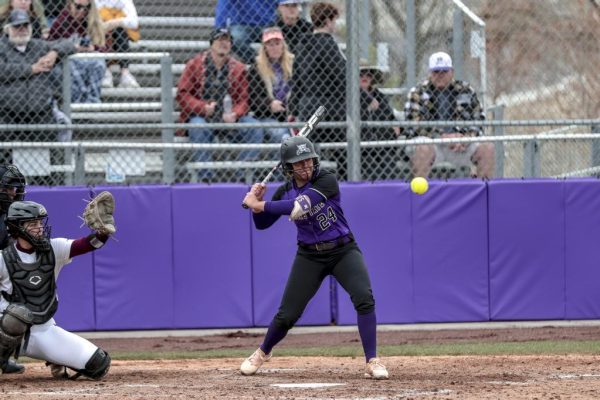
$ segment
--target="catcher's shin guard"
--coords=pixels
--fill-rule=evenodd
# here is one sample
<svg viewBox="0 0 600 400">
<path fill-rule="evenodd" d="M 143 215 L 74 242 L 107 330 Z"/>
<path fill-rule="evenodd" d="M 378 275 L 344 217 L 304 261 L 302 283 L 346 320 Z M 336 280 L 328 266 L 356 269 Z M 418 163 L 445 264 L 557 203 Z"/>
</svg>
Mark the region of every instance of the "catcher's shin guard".
<svg viewBox="0 0 600 400">
<path fill-rule="evenodd" d="M 102 349 L 98 348 L 95 353 L 91 356 L 83 370 L 78 370 L 78 373 L 95 380 L 99 380 L 103 378 L 108 372 L 110 367 L 111 361 L 109 354 Z"/>
<path fill-rule="evenodd" d="M 30 310 L 21 305 L 11 304 L 5 310 L 0 320 L 0 369 L 5 373 L 10 356 L 19 348 L 22 339 L 31 325 L 33 320 L 33 316 Z"/>
</svg>

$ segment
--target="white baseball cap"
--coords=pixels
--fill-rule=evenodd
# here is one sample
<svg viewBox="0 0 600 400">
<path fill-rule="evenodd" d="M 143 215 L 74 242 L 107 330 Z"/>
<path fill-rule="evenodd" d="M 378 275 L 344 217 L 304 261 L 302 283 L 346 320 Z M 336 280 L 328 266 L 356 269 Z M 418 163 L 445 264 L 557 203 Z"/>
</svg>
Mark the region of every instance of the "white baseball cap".
<svg viewBox="0 0 600 400">
<path fill-rule="evenodd" d="M 429 61 L 429 71 L 444 71 L 452 69 L 452 60 L 449 54 L 442 52 L 436 52 L 430 56 Z"/>
</svg>

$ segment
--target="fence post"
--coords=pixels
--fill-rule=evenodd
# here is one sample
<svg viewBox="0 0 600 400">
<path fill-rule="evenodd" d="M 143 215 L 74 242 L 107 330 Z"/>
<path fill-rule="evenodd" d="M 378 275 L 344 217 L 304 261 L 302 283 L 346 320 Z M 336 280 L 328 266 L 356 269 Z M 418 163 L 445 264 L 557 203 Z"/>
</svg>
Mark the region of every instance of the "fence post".
<svg viewBox="0 0 600 400">
<path fill-rule="evenodd" d="M 360 131 L 361 127 L 360 122 L 360 110 L 359 71 L 358 59 L 359 59 L 359 32 L 358 13 L 359 9 L 357 0 L 347 0 L 346 4 L 348 35 L 346 76 L 346 106 L 347 138 L 348 142 L 347 149 L 347 176 L 349 181 L 359 181 L 361 177 Z"/>
<path fill-rule="evenodd" d="M 540 156 L 540 142 L 536 138 L 532 138 L 534 139 L 529 140 L 524 143 L 524 170 L 523 177 L 538 177 L 541 175 Z"/>
<path fill-rule="evenodd" d="M 62 99 L 63 97 L 62 111 L 68 118 L 72 124 L 71 109 L 71 104 L 72 100 L 71 96 L 72 90 L 72 86 L 70 70 L 70 66 L 71 62 L 70 57 L 65 57 L 62 64 L 62 73 L 63 77 L 62 82 Z M 73 150 L 69 148 L 65 148 L 63 151 L 64 158 L 63 163 L 66 165 L 73 165 Z M 64 172 L 64 185 L 73 185 L 74 181 L 74 174 L 69 172 Z M 58 136 L 58 130 L 53 132 Z M 54 121 L 55 125 L 59 121 Z M 77 174 L 76 170 L 75 174 Z"/>
<path fill-rule="evenodd" d="M 464 80 L 463 69 L 464 45 L 464 25 L 463 14 L 461 10 L 455 7 L 453 13 L 453 62 L 454 74 L 457 80 Z"/>
<path fill-rule="evenodd" d="M 495 169 L 494 176 L 498 178 L 504 177 L 504 142 L 495 142 Z M 489 108 L 492 114 L 492 120 L 497 121 L 502 121 L 505 106 L 502 104 Z M 493 127 L 493 136 L 504 136 L 504 127 L 500 125 Z"/>
<path fill-rule="evenodd" d="M 406 83 L 405 87 L 411 88 L 416 85 L 416 17 L 415 0 L 407 0 L 406 5 Z"/>
<path fill-rule="evenodd" d="M 75 168 L 74 179 L 75 185 L 85 186 L 85 150 L 80 144 L 75 151 Z"/>
<path fill-rule="evenodd" d="M 174 108 L 173 89 L 172 60 L 169 54 L 161 57 L 160 61 L 161 67 L 161 101 L 162 105 L 161 116 L 161 120 L 163 124 L 172 124 Z M 163 183 L 168 184 L 172 184 L 175 179 L 175 162 L 174 149 L 163 149 Z M 174 143 L 174 129 L 163 129 L 161 134 L 163 143 Z"/>
<path fill-rule="evenodd" d="M 370 38 L 370 34 L 369 30 L 371 18 L 370 15 L 370 1 L 361 1 L 359 11 L 359 22 L 361 26 L 359 30 L 360 42 L 360 57 L 366 60 L 369 60 Z"/>
<path fill-rule="evenodd" d="M 63 61 L 62 68 L 62 72 L 63 78 L 62 83 L 62 97 L 63 99 L 62 110 L 69 119 L 71 119 L 71 90 L 72 82 L 71 84 L 70 65 L 70 57 L 65 57 Z"/>
<path fill-rule="evenodd" d="M 600 140 L 593 140 L 592 143 L 591 166 L 593 167 L 600 166 Z M 600 133 L 600 125 L 598 124 L 593 124 L 591 127 L 591 132 L 594 133 Z"/>
</svg>

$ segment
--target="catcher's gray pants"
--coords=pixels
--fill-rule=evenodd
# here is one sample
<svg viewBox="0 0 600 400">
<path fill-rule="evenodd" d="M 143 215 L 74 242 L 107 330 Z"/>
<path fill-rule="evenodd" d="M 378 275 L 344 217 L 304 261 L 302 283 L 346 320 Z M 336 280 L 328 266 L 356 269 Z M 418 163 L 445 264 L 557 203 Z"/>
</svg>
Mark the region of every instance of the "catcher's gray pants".
<svg viewBox="0 0 600 400">
<path fill-rule="evenodd" d="M 33 325 L 30 330 L 30 335 L 27 348 L 21 350 L 21 355 L 37 359 L 46 361 L 78 370 L 84 369 L 91 356 L 96 352 L 97 347 L 86 339 L 65 330 L 57 326 L 54 319 L 51 319 L 45 323 L 40 325 Z"/>
</svg>

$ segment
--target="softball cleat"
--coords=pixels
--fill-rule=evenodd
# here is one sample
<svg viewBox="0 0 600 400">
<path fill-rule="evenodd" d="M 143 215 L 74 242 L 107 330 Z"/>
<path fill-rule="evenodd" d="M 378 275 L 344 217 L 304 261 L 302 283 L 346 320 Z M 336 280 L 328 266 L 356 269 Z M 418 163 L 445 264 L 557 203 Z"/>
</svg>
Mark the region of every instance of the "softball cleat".
<svg viewBox="0 0 600 400">
<path fill-rule="evenodd" d="M 366 370 L 365 377 L 378 380 L 388 379 L 389 377 L 388 372 L 385 366 L 381 362 L 379 358 L 372 358 L 366 365 Z"/>
<path fill-rule="evenodd" d="M 240 370 L 243 375 L 252 375 L 256 373 L 258 369 L 262 366 L 263 363 L 269 361 L 271 358 L 271 354 L 265 354 L 259 347 L 256 351 L 241 364 Z"/>
</svg>

